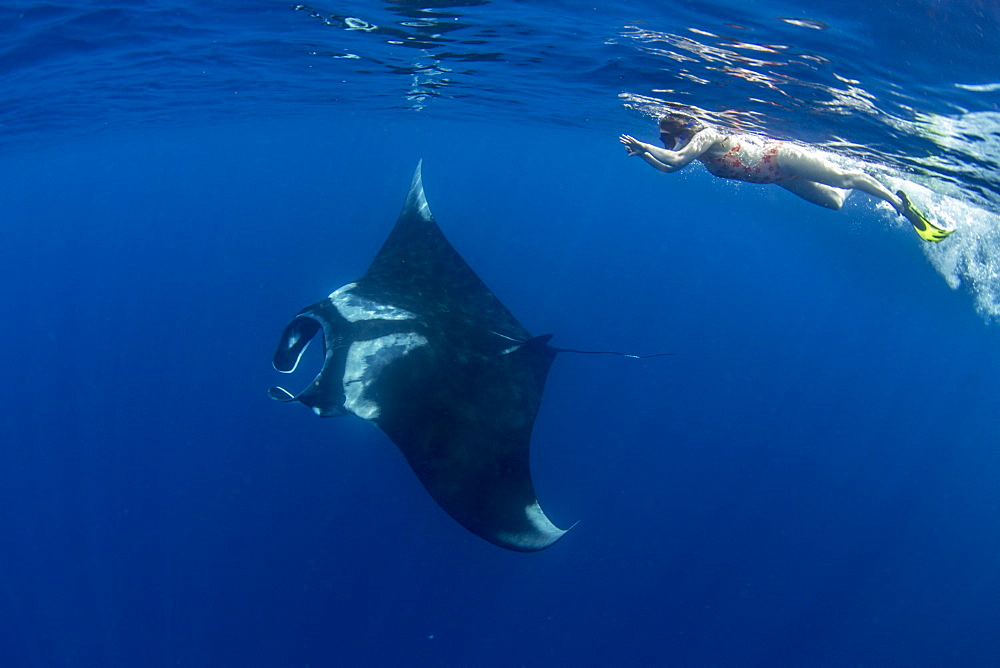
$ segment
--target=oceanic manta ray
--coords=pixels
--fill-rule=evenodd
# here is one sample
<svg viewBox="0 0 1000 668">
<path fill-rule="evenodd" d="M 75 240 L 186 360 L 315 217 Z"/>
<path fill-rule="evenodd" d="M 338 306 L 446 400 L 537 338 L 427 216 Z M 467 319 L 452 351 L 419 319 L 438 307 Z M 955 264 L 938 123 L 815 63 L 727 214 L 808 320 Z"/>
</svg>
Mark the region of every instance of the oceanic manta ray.
<svg viewBox="0 0 1000 668">
<path fill-rule="evenodd" d="M 549 370 L 557 352 L 585 352 L 549 347 L 550 335 L 532 337 L 465 262 L 441 232 L 428 207 L 418 163 L 405 204 L 395 226 L 365 274 L 297 314 L 283 331 L 272 363 L 278 371 L 292 373 L 312 338 L 321 330 L 325 353 L 322 368 L 311 384 L 297 396 L 278 386 L 270 389 L 270 397 L 282 402 L 301 402 L 323 418 L 353 414 L 377 426 L 397 446 L 434 500 L 467 530 L 505 549 L 530 552 L 548 548 L 566 532 L 550 522 L 538 503 L 529 468 L 530 437 Z"/>
</svg>

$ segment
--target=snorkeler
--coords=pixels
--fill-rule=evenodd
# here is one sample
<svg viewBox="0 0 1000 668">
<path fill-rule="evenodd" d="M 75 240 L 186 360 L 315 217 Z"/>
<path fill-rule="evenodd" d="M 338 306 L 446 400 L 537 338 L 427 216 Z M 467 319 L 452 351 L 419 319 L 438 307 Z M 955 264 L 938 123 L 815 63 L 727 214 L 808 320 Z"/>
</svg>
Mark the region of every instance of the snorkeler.
<svg viewBox="0 0 1000 668">
<path fill-rule="evenodd" d="M 913 205 L 901 189 L 894 194 L 873 177 L 859 170 L 849 170 L 837 164 L 821 151 L 786 141 L 774 140 L 752 134 L 724 134 L 686 114 L 668 113 L 659 120 L 660 138 L 666 148 L 660 148 L 637 140 L 629 135 L 621 135 L 619 139 L 631 156 L 640 156 L 650 165 L 663 172 L 675 172 L 697 159 L 715 176 L 762 184 L 774 183 L 808 201 L 838 211 L 851 190 L 859 190 L 885 201 L 910 222 L 919 236 L 929 242 L 939 242 L 954 231 L 935 224 Z"/>
</svg>

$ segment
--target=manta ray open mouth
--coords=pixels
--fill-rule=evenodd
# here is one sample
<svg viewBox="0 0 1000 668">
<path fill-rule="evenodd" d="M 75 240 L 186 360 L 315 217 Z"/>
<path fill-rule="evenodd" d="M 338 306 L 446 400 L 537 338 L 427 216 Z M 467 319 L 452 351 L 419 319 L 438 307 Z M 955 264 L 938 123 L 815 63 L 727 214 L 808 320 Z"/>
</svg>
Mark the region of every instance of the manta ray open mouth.
<svg viewBox="0 0 1000 668">
<path fill-rule="evenodd" d="M 324 406 L 322 401 L 317 401 L 320 395 L 310 396 L 310 392 L 320 387 L 323 382 L 331 356 L 327 354 L 328 349 L 326 333 L 323 321 L 309 314 L 302 313 L 295 317 L 286 327 L 282 334 L 276 351 L 273 358 L 273 365 L 276 370 L 288 374 L 296 373 L 304 358 L 311 358 L 319 354 L 319 370 L 304 389 L 295 394 L 280 386 L 270 387 L 269 394 L 273 399 L 285 403 L 298 401 L 310 407 L 320 416 L 336 416 L 345 414 L 341 406 Z M 310 344 L 318 340 L 319 347 Z M 302 371 L 299 375 L 306 373 Z"/>
</svg>

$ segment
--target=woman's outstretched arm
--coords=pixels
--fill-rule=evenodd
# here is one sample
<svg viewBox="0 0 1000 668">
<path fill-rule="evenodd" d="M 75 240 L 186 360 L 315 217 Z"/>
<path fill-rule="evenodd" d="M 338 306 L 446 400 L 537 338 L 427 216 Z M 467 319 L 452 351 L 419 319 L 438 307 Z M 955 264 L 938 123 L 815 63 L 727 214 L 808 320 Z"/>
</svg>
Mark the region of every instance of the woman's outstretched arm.
<svg viewBox="0 0 1000 668">
<path fill-rule="evenodd" d="M 637 155 L 643 158 L 649 164 L 662 172 L 675 172 L 686 166 L 710 149 L 714 144 L 723 138 L 714 128 L 706 128 L 696 133 L 684 147 L 677 151 L 670 150 L 642 142 L 628 135 L 621 135 L 619 140 L 626 148 L 630 156 Z"/>
</svg>

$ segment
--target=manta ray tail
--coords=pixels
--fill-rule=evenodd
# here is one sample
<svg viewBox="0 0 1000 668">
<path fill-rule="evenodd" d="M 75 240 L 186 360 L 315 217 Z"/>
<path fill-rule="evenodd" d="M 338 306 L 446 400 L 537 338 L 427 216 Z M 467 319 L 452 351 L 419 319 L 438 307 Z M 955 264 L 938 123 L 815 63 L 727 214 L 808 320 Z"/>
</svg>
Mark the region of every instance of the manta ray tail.
<svg viewBox="0 0 1000 668">
<path fill-rule="evenodd" d="M 640 355 L 616 351 L 596 351 L 561 348 L 553 348 L 554 352 L 559 353 L 591 354 L 595 355 L 599 354 L 614 355 L 634 359 L 647 359 L 666 356 L 673 356 L 675 353 L 660 353 L 645 355 Z"/>
</svg>

